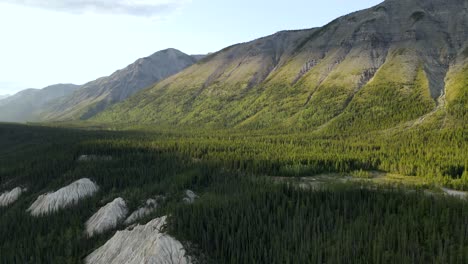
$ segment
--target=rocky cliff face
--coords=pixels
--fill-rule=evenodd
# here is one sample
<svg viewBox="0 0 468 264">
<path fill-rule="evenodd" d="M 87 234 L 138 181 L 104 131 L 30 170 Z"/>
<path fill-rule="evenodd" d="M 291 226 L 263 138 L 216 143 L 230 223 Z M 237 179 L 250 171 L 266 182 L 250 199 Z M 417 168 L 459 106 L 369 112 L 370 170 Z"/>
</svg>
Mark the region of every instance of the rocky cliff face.
<svg viewBox="0 0 468 264">
<path fill-rule="evenodd" d="M 387 0 L 380 5 L 341 17 L 321 28 L 296 31 L 285 31 L 247 43 L 232 46 L 204 58 L 196 65 L 115 106 L 98 116 L 96 120 L 113 122 L 124 120 L 158 124 L 181 125 L 203 125 L 227 127 L 246 127 L 261 128 L 275 126 L 311 128 L 357 126 L 362 122 L 371 123 L 381 129 L 417 119 L 434 110 L 446 99 L 448 108 L 454 101 L 444 97 L 448 90 L 457 88 L 456 94 L 466 94 L 466 89 L 449 87 L 445 82 L 450 72 L 458 66 L 465 65 L 468 35 L 468 2 L 461 0 Z"/>
<path fill-rule="evenodd" d="M 174 49 L 167 49 L 156 53 L 148 57 L 140 59 L 123 69 L 117 71 L 110 76 L 101 78 L 83 85 L 83 87 L 68 97 L 56 102 L 48 108 L 42 118 L 54 120 L 87 119 L 111 105 L 127 98 L 141 90 L 196 63 L 197 59 Z"/>
</svg>

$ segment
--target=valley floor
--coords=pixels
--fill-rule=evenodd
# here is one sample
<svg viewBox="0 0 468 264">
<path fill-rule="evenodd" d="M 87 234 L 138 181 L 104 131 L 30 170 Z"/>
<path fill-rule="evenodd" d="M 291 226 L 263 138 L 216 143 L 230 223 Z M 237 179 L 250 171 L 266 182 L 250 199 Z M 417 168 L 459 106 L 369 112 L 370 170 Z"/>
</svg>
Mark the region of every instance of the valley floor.
<svg viewBox="0 0 468 264">
<path fill-rule="evenodd" d="M 125 246 L 120 237 L 127 232 L 152 228 L 149 224 L 156 219 L 167 219 L 167 223 L 151 239 L 175 237 L 169 245 L 183 245 L 184 251 L 177 251 L 177 259 L 185 252 L 188 256 L 184 261 L 197 260 L 202 263 L 461 263 L 468 263 L 468 203 L 465 199 L 468 179 L 465 148 L 464 131 L 413 132 L 408 130 L 405 135 L 383 135 L 325 136 L 312 133 L 281 134 L 265 131 L 224 131 L 144 129 L 74 128 L 1 124 L 0 129 L 0 194 L 5 203 L 0 206 L 0 263 L 79 263 L 102 256 L 110 257 L 104 244 Z M 60 194 L 82 182 L 93 189 L 72 203 Z M 52 202 L 57 206 L 34 216 L 29 209 L 37 199 L 44 208 L 52 208 L 43 203 Z M 139 259 L 161 259 L 147 251 L 138 253 Z M 90 222 L 100 232 L 89 234 Z M 164 244 L 153 252 L 164 252 Z M 127 247 L 119 252 L 132 252 Z M 121 254 L 118 259 L 130 259 Z"/>
</svg>

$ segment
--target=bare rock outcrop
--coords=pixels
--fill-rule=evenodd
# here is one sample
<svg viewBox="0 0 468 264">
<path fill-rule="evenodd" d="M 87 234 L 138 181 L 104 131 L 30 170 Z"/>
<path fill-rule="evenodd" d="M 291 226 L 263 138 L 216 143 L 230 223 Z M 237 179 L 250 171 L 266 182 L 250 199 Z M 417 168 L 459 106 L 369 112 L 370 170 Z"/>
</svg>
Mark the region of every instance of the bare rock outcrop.
<svg viewBox="0 0 468 264">
<path fill-rule="evenodd" d="M 138 208 L 137 210 L 130 214 L 130 216 L 125 220 L 124 224 L 128 225 L 131 224 L 144 217 L 147 216 L 156 210 L 158 206 L 158 203 L 156 199 L 148 199 L 143 207 Z"/>
<path fill-rule="evenodd" d="M 86 222 L 86 234 L 90 237 L 104 232 L 112 229 L 116 228 L 119 223 L 124 220 L 128 212 L 126 202 L 120 197 L 115 199 L 100 209 Z"/>
<path fill-rule="evenodd" d="M 454 190 L 446 188 L 442 188 L 442 191 L 447 195 L 455 197 L 462 199 L 468 199 L 468 192 Z"/>
<path fill-rule="evenodd" d="M 20 197 L 22 193 L 26 191 L 27 190 L 20 187 L 17 187 L 13 189 L 5 192 L 0 195 L 0 207 L 4 207 L 8 206 L 16 201 Z"/>
<path fill-rule="evenodd" d="M 118 231 L 107 243 L 93 252 L 85 259 L 85 263 L 90 264 L 105 264 L 109 263 L 118 264 L 138 264 L 142 263 L 151 264 L 164 264 L 168 263 L 187 264 L 191 263 L 190 257 L 186 256 L 186 252 L 181 243 L 174 238 L 162 232 L 162 229 L 166 222 L 166 217 L 162 217 L 153 220 L 145 225 L 139 225 L 131 230 Z"/>
<path fill-rule="evenodd" d="M 198 197 L 198 195 L 194 193 L 194 192 L 190 190 L 186 190 L 185 193 L 185 198 L 184 196 L 183 200 L 185 203 L 192 204 Z"/>
<path fill-rule="evenodd" d="M 92 196 L 99 190 L 98 186 L 88 178 L 84 178 L 74 182 L 67 186 L 62 188 L 55 192 L 49 193 L 44 194 L 39 196 L 36 200 L 27 210 L 29 212 L 34 216 L 39 216 L 55 212 L 61 209 L 77 204 L 79 200 Z"/>
</svg>

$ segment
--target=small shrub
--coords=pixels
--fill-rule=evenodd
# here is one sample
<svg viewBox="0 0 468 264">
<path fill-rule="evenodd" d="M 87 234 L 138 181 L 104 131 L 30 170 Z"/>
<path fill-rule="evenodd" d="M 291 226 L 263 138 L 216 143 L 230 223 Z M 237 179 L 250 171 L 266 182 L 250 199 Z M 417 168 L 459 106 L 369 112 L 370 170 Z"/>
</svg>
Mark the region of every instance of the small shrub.
<svg viewBox="0 0 468 264">
<path fill-rule="evenodd" d="M 360 170 L 356 170 L 351 172 L 351 176 L 358 178 L 368 179 L 372 178 L 372 174 L 368 171 L 365 171 L 361 169 Z"/>
<path fill-rule="evenodd" d="M 411 15 L 411 19 L 412 18 L 414 22 L 418 22 L 419 21 L 425 17 L 425 13 L 421 11 L 417 11 L 415 12 Z"/>
</svg>

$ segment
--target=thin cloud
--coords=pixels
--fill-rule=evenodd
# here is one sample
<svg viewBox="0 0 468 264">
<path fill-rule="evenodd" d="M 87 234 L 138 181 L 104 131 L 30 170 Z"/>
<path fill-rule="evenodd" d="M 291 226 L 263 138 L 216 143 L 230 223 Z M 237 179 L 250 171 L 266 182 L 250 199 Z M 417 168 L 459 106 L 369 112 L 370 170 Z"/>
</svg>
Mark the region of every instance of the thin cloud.
<svg viewBox="0 0 468 264">
<path fill-rule="evenodd" d="M 190 1 L 191 0 L 47 0 L 0 0 L 0 2 L 11 4 L 27 6 L 78 14 L 83 13 L 119 14 L 148 17 L 157 17 L 165 15 L 174 11 Z"/>
</svg>

